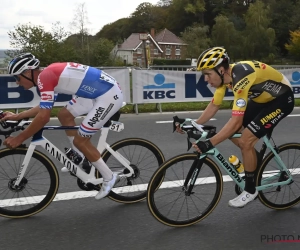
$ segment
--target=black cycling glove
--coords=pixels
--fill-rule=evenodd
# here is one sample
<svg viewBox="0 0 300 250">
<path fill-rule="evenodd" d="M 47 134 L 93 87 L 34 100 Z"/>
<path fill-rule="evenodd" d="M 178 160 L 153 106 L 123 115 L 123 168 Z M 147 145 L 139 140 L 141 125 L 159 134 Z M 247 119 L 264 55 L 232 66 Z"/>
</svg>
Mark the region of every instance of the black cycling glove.
<svg viewBox="0 0 300 250">
<path fill-rule="evenodd" d="M 205 153 L 214 147 L 211 142 L 210 140 L 205 140 L 207 141 L 200 141 L 196 144 L 202 153 Z"/>
</svg>

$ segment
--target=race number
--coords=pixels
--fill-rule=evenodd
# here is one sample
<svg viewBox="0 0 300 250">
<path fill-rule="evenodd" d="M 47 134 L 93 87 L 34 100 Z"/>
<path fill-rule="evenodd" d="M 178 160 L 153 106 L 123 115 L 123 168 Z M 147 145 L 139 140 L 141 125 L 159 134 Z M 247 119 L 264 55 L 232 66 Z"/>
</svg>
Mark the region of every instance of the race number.
<svg viewBox="0 0 300 250">
<path fill-rule="evenodd" d="M 120 122 L 114 121 L 112 121 L 110 126 L 110 130 L 117 132 L 122 132 L 120 131 L 124 130 L 124 124 Z"/>
</svg>

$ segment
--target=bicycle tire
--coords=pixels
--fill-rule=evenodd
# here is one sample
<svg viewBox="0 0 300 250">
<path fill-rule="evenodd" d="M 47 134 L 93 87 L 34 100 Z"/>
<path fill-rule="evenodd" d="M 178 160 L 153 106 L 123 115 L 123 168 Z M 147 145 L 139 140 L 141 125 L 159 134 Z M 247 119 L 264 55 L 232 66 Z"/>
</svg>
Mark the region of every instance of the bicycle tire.
<svg viewBox="0 0 300 250">
<path fill-rule="evenodd" d="M 258 196 L 261 202 L 266 206 L 273 209 L 281 210 L 289 208 L 299 203 L 300 201 L 300 168 L 298 167 L 300 163 L 300 143 L 288 143 L 278 146 L 278 151 L 280 156 L 282 160 L 286 165 L 293 176 L 293 182 L 289 184 L 260 191 Z M 274 167 L 275 163 L 274 161 L 273 165 L 271 161 L 274 157 L 273 152 L 269 152 L 263 160 L 263 162 L 258 172 L 257 178 L 256 182 L 258 187 L 262 184 L 263 180 L 267 181 L 266 178 L 277 173 L 279 175 L 283 174 L 282 177 L 282 181 L 286 180 L 284 173 L 279 172 L 278 168 Z M 286 161 L 287 157 L 292 156 L 291 161 L 289 158 L 287 163 Z M 293 197 L 293 200 L 289 201 L 286 199 Z M 281 199 L 281 204 L 275 203 Z M 273 182 L 279 182 L 278 178 Z M 294 155 L 297 154 L 297 157 Z M 265 169 L 268 168 L 268 170 Z"/>
<path fill-rule="evenodd" d="M 199 222 L 208 216 L 215 208 L 220 200 L 223 189 L 223 181 L 220 169 L 214 161 L 207 157 L 203 159 L 203 163 L 196 182 L 191 194 L 189 195 L 185 193 L 186 189 L 183 185 L 190 168 L 187 166 L 192 166 L 192 163 L 198 158 L 197 154 L 183 154 L 174 157 L 162 164 L 152 177 L 149 183 L 147 193 L 147 204 L 151 214 L 160 222 L 168 226 L 175 227 L 184 227 L 192 225 Z M 181 213 L 185 210 L 189 214 L 185 219 Z M 156 185 L 164 175 L 163 181 L 157 189 Z M 212 199 L 207 199 L 209 193 L 212 193 Z M 182 204 L 179 204 L 181 199 L 183 200 Z M 175 202 L 171 204 L 173 198 Z M 190 163 L 185 163 L 186 161 L 190 161 Z M 204 205 L 207 207 L 200 208 Z"/>
<path fill-rule="evenodd" d="M 135 176 L 131 178 L 127 178 L 120 180 L 120 182 L 116 184 L 114 189 L 109 193 L 108 197 L 113 200 L 122 203 L 133 203 L 141 201 L 146 198 L 147 190 L 147 186 L 150 179 L 155 170 L 165 161 L 164 156 L 162 152 L 156 145 L 149 141 L 144 139 L 138 138 L 129 138 L 118 141 L 110 146 L 115 151 L 117 151 L 123 155 L 126 159 L 130 161 L 130 165 L 134 168 L 135 172 Z M 108 167 L 114 172 L 119 172 L 126 173 L 127 169 L 123 167 L 123 165 L 113 157 L 109 151 L 105 150 L 102 155 L 103 160 L 107 163 Z M 127 152 L 125 151 L 126 146 L 131 151 Z M 96 173 L 97 178 L 99 178 L 99 172 Z M 147 150 L 144 153 L 143 150 Z M 143 159 L 146 162 L 142 162 Z"/>
<path fill-rule="evenodd" d="M 22 163 L 28 149 L 29 148 L 23 148 L 9 149 L 5 148 L 5 149 L 0 150 L 0 216 L 11 218 L 22 218 L 32 216 L 44 210 L 53 200 L 58 190 L 59 184 L 59 178 L 57 170 L 52 161 L 43 153 L 37 150 L 34 151 L 26 172 L 17 191 L 13 186 L 13 182 L 16 178 L 20 168 L 22 167 Z M 34 188 L 34 185 L 38 185 L 38 189 Z M 48 175 L 49 181 L 46 179 Z M 34 196 L 27 196 L 32 194 Z M 41 177 L 45 176 L 45 178 L 41 178 Z"/>
</svg>

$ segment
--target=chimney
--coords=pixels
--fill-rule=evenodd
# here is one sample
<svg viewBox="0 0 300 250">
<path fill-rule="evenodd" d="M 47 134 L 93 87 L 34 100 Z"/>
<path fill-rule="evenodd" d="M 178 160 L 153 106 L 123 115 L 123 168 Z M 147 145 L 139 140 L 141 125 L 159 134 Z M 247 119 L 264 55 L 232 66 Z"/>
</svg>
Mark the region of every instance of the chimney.
<svg viewBox="0 0 300 250">
<path fill-rule="evenodd" d="M 150 34 L 152 37 L 153 39 L 155 36 L 155 29 L 153 28 L 151 28 L 151 30 Z"/>
</svg>

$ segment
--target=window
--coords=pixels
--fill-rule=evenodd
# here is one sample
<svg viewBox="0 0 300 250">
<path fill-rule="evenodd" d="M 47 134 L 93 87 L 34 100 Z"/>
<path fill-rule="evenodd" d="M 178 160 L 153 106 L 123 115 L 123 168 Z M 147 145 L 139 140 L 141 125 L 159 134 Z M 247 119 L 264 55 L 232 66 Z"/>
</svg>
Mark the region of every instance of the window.
<svg viewBox="0 0 300 250">
<path fill-rule="evenodd" d="M 137 49 L 137 54 L 142 54 L 142 49 L 140 48 Z"/>
<path fill-rule="evenodd" d="M 154 55 L 157 55 L 158 53 L 158 49 L 154 49 Z"/>
<path fill-rule="evenodd" d="M 170 56 L 166 56 L 165 60 L 166 59 L 170 59 Z"/>
<path fill-rule="evenodd" d="M 180 49 L 176 49 L 175 54 L 175 55 L 179 56 L 177 55 L 180 55 Z"/>
<path fill-rule="evenodd" d="M 180 56 L 176 56 L 176 59 L 181 59 Z"/>
<path fill-rule="evenodd" d="M 171 55 L 171 49 L 170 48 L 166 48 L 166 53 L 164 54 L 168 55 Z"/>
</svg>

